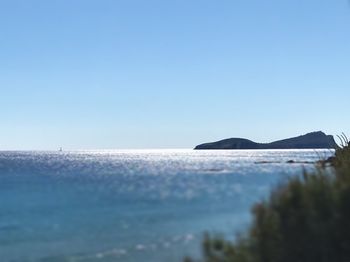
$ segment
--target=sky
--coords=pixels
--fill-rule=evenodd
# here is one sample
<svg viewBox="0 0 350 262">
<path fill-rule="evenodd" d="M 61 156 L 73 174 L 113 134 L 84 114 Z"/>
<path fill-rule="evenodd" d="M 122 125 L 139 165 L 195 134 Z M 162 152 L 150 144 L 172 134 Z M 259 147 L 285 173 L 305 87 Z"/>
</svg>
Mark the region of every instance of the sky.
<svg viewBox="0 0 350 262">
<path fill-rule="evenodd" d="M 200 143 L 232 137 L 245 137 L 261 143 L 321 130 L 329 134 L 350 133 L 350 123 L 347 118 L 350 105 L 350 3 L 346 0 L 165 0 L 0 0 L 0 150 L 56 150 L 60 147 L 67 149 L 181 148 L 191 148 Z"/>
</svg>

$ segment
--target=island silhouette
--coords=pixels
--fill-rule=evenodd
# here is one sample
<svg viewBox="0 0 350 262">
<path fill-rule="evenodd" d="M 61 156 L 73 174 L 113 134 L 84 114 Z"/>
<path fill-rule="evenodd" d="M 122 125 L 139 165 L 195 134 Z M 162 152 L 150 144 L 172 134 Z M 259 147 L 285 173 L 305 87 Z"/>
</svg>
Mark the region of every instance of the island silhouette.
<svg viewBox="0 0 350 262">
<path fill-rule="evenodd" d="M 247 139 L 241 138 L 231 138 L 218 141 L 214 142 L 206 143 L 198 145 L 193 149 L 198 150 L 216 150 L 249 149 L 330 149 L 337 148 L 337 145 L 332 135 L 327 135 L 321 131 L 314 132 L 308 133 L 307 134 L 296 137 L 280 140 L 269 143 L 258 143 Z"/>
</svg>

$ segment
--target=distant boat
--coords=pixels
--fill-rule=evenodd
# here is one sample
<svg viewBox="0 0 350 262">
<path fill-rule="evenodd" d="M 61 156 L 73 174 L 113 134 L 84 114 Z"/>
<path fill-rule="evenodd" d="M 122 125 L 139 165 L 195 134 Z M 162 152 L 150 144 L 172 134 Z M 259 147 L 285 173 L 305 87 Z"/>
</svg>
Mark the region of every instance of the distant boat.
<svg viewBox="0 0 350 262">
<path fill-rule="evenodd" d="M 63 150 L 61 146 L 59 149 L 59 152 L 62 152 Z"/>
</svg>

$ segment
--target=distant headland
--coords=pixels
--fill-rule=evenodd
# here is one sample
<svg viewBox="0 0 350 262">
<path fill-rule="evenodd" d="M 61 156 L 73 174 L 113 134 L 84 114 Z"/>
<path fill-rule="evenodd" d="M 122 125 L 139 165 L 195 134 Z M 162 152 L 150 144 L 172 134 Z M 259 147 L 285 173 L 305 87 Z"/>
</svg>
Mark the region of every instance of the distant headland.
<svg viewBox="0 0 350 262">
<path fill-rule="evenodd" d="M 240 149 L 323 149 L 336 148 L 337 145 L 332 135 L 327 135 L 320 131 L 312 132 L 305 135 L 300 136 L 276 141 L 269 143 L 257 143 L 247 139 L 241 138 L 231 138 L 222 140 L 215 142 L 200 144 L 193 149 L 198 150 L 209 150 Z"/>
</svg>

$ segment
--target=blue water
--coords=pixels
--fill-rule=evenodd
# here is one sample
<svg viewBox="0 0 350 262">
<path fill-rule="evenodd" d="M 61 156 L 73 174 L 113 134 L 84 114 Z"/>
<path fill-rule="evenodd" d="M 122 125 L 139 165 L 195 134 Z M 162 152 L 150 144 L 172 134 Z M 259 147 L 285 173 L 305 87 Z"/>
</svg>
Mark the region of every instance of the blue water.
<svg viewBox="0 0 350 262">
<path fill-rule="evenodd" d="M 200 243 L 204 232 L 220 233 L 229 238 L 233 238 L 237 232 L 244 232 L 251 220 L 250 209 L 254 202 L 267 197 L 272 186 L 281 183 L 291 176 L 300 175 L 303 169 L 314 169 L 312 164 L 286 164 L 287 160 L 306 161 L 313 161 L 329 156 L 333 152 L 318 150 L 203 151 L 183 150 L 115 150 L 111 151 L 48 152 L 0 152 L 0 262 L 23 262 L 36 261 L 47 262 L 104 261 L 150 261 L 154 262 L 167 261 L 180 261 L 185 255 L 200 256 Z M 259 161 L 274 161 L 262 165 Z"/>
</svg>

